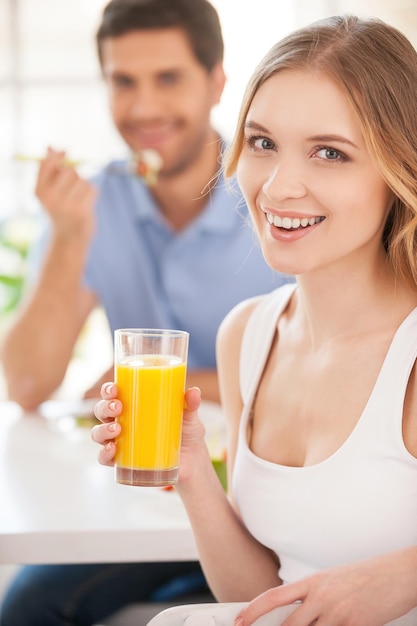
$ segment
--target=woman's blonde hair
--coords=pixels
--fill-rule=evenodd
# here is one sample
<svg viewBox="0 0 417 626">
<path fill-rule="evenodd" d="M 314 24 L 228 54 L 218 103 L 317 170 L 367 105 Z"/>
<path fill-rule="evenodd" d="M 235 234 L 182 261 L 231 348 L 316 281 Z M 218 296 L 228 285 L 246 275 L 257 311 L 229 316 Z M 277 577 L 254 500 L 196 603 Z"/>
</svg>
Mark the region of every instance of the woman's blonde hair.
<svg viewBox="0 0 417 626">
<path fill-rule="evenodd" d="M 396 272 L 417 287 L 417 53 L 407 38 L 396 29 L 377 19 L 362 19 L 355 16 L 341 15 L 319 21 L 296 31 L 273 46 L 255 70 L 246 88 L 238 119 L 236 132 L 225 162 L 225 176 L 231 176 L 235 172 L 244 141 L 243 130 L 248 111 L 255 94 L 264 82 L 282 69 L 310 69 L 323 72 L 342 88 L 358 116 L 367 148 L 377 164 L 383 177 L 396 197 L 386 223 L 384 234 L 384 244 L 389 258 Z"/>
</svg>

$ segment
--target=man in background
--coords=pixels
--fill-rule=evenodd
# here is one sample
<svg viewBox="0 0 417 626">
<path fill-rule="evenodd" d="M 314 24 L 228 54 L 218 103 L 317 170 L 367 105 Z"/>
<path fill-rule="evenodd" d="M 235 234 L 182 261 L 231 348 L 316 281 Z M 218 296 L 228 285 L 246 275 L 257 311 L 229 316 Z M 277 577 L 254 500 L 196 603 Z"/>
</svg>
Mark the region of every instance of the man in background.
<svg viewBox="0 0 417 626">
<path fill-rule="evenodd" d="M 210 122 L 211 111 L 221 98 L 225 81 L 222 35 L 217 13 L 207 0 L 111 0 L 104 10 L 97 36 L 98 52 L 113 121 L 131 154 L 128 162 L 112 162 L 91 181 L 84 180 L 66 161 L 64 153 L 50 149 L 40 166 L 36 190 L 50 223 L 38 279 L 4 342 L 3 362 L 9 398 L 32 410 L 51 395 L 62 382 L 77 339 L 88 316 L 96 306 L 103 305 L 111 329 L 131 327 L 177 328 L 190 332 L 188 386 L 199 385 L 204 399 L 219 401 L 215 360 L 215 337 L 220 321 L 238 301 L 272 290 L 288 279 L 272 272 L 265 263 L 247 222 L 247 208 L 238 192 L 227 189 L 220 168 L 224 142 Z M 165 585 L 182 585 L 185 590 L 207 588 L 198 562 L 171 563 L 29 566 L 22 568 L 5 598 L 0 621 L 1 626 L 91 626 L 129 603 L 154 600 Z M 113 374 L 105 371 L 102 380 L 113 380 Z M 101 380 L 88 395 L 97 393 Z"/>
</svg>

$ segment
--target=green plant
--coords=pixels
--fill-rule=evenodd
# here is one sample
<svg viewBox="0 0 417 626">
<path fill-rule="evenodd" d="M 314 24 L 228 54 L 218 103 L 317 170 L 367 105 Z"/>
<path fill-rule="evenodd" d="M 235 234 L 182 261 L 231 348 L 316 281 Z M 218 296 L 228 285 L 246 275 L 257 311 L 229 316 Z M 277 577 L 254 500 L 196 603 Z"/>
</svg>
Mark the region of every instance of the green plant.
<svg viewBox="0 0 417 626">
<path fill-rule="evenodd" d="M 28 251 L 37 233 L 38 225 L 38 221 L 36 217 L 24 215 L 19 216 L 7 219 L 0 223 L 0 316 L 5 317 L 14 311 L 18 305 L 23 294 L 26 276 Z"/>
</svg>

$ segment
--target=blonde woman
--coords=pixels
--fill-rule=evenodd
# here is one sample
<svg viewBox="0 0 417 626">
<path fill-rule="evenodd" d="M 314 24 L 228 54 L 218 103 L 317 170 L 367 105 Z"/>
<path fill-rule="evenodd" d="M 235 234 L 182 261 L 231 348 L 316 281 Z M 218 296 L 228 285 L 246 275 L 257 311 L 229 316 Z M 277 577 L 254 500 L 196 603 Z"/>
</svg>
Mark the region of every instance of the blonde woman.
<svg viewBox="0 0 417 626">
<path fill-rule="evenodd" d="M 226 498 L 211 466 L 198 413 L 200 395 L 197 388 L 187 390 L 178 491 L 190 516 L 206 578 L 219 601 L 253 600 L 235 621 L 238 626 L 246 626 L 271 609 L 299 601 L 298 607 L 282 623 L 286 626 L 381 626 L 408 613 L 408 623 L 417 623 L 417 384 L 414 364 L 417 356 L 417 54 L 402 33 L 379 21 L 339 15 L 299 30 L 274 46 L 256 69 L 245 94 L 235 137 L 226 165 L 228 176 L 236 171 L 266 260 L 273 269 L 297 276 L 297 284 L 284 286 L 269 295 L 243 302 L 225 318 L 218 335 L 218 361 L 223 407 L 228 420 L 230 497 Z M 111 465 L 120 426 L 106 423 L 93 430 L 93 439 L 103 445 L 98 460 Z M 120 406 L 115 385 L 106 385 L 95 413 L 103 420 L 118 416 Z"/>
</svg>

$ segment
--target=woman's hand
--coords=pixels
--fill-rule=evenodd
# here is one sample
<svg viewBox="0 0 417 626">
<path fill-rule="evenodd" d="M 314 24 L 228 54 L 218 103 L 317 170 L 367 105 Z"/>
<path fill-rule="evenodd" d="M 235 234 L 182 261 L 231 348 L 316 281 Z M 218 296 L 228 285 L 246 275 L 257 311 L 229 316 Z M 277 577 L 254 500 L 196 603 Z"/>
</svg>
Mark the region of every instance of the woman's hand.
<svg viewBox="0 0 417 626">
<path fill-rule="evenodd" d="M 297 582 L 270 589 L 253 600 L 235 619 L 235 626 L 250 626 L 261 616 L 278 607 L 301 601 L 299 607 L 283 622 L 281 626 L 309 626 L 317 624 L 336 626 L 382 626 L 395 619 L 408 613 L 417 603 L 415 557 L 411 549 L 345 566 L 325 570 Z"/>
<path fill-rule="evenodd" d="M 102 384 L 101 391 L 102 400 L 95 405 L 94 414 L 104 424 L 93 426 L 91 433 L 91 439 L 102 446 L 98 454 L 98 460 L 101 464 L 109 466 L 114 465 L 114 458 L 116 450 L 116 444 L 114 440 L 118 437 L 121 431 L 121 425 L 116 421 L 116 417 L 120 415 L 122 411 L 122 404 L 117 398 L 117 387 L 115 383 L 110 382 Z"/>
<path fill-rule="evenodd" d="M 204 438 L 205 434 L 205 429 L 199 418 L 199 410 L 201 402 L 201 393 L 199 387 L 193 387 L 185 391 L 180 455 L 179 478 L 179 482 L 183 483 L 192 477 L 193 471 L 197 457 L 204 452 L 208 457 L 208 452 Z"/>
<path fill-rule="evenodd" d="M 121 432 L 121 425 L 115 420 L 122 413 L 122 403 L 117 397 L 117 384 L 109 382 L 102 385 L 101 392 L 102 400 L 96 404 L 94 412 L 96 417 L 103 423 L 92 428 L 91 435 L 92 440 L 102 446 L 98 454 L 98 461 L 102 464 L 108 466 L 114 465 L 114 459 L 116 451 L 116 445 L 115 440 Z M 205 444 L 204 440 L 205 430 L 198 416 L 201 399 L 200 388 L 194 387 L 187 390 L 185 394 L 180 459 L 179 481 L 186 481 L 191 475 L 194 458 Z"/>
</svg>

